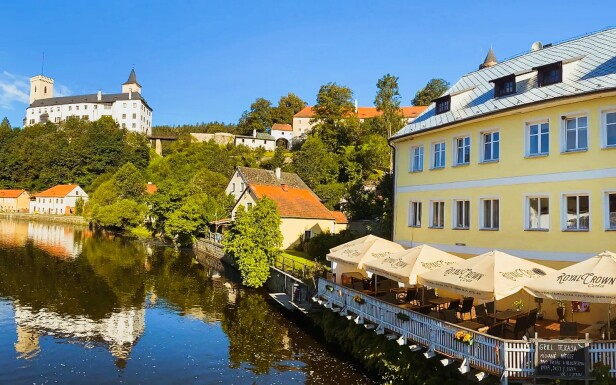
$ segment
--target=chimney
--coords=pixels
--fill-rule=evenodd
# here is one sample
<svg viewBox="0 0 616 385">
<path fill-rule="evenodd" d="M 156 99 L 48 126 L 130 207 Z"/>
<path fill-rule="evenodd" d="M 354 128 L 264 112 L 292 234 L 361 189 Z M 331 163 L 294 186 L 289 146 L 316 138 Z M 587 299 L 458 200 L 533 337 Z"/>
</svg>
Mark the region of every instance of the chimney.
<svg viewBox="0 0 616 385">
<path fill-rule="evenodd" d="M 256 130 L 257 129 L 253 129 L 253 135 L 252 135 L 255 139 L 257 137 Z"/>
<path fill-rule="evenodd" d="M 146 184 L 151 185 L 152 185 L 152 182 L 150 181 Z"/>
<path fill-rule="evenodd" d="M 133 99 L 132 98 L 132 88 L 129 88 L 129 100 Z"/>
<path fill-rule="evenodd" d="M 281 170 L 279 167 L 275 169 L 275 175 L 278 180 L 282 179 L 281 178 Z"/>
<path fill-rule="evenodd" d="M 288 185 L 286 183 L 282 183 L 284 184 L 281 184 L 281 187 L 284 192 L 288 192 L 289 188 L 288 190 Z"/>
<path fill-rule="evenodd" d="M 359 112 L 358 111 L 358 100 L 356 99 L 354 100 L 355 108 L 355 113 Z"/>
<path fill-rule="evenodd" d="M 102 91 L 99 89 L 97 93 L 97 100 L 100 102 L 102 98 Z"/>
</svg>

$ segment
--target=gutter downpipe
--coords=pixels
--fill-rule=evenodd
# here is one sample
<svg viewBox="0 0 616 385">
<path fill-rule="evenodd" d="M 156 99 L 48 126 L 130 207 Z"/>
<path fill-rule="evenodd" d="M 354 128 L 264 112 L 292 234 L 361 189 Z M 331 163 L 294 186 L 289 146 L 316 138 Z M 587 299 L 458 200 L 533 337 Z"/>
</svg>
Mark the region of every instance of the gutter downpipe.
<svg viewBox="0 0 616 385">
<path fill-rule="evenodd" d="M 397 175 L 395 171 L 396 169 L 396 158 L 397 160 L 396 148 L 392 144 L 390 139 L 388 139 L 388 144 L 392 151 L 392 168 L 390 171 L 393 175 L 394 180 L 393 181 L 393 186 L 392 203 L 391 201 L 392 209 L 392 238 L 391 240 L 395 242 L 396 236 L 395 232 L 396 226 L 396 215 L 395 202 L 397 190 Z"/>
</svg>

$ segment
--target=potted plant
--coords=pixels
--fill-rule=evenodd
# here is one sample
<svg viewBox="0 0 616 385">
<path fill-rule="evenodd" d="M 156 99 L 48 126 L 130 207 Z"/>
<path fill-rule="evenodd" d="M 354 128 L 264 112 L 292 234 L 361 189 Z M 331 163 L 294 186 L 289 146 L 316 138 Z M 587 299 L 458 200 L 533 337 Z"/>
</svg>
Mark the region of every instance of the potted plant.
<svg viewBox="0 0 616 385">
<path fill-rule="evenodd" d="M 566 302 L 562 300 L 557 300 L 557 311 L 558 321 L 560 322 L 564 322 L 566 313 L 566 308 L 565 306 Z"/>
<path fill-rule="evenodd" d="M 524 304 L 522 300 L 520 299 L 513 302 L 513 305 L 517 311 L 521 311 L 524 306 Z"/>
<path fill-rule="evenodd" d="M 400 312 L 396 314 L 397 319 L 404 321 L 409 321 L 410 319 L 409 315 L 405 313 L 401 312 Z"/>
<path fill-rule="evenodd" d="M 332 292 L 334 291 L 334 287 L 331 285 L 327 285 L 325 286 L 327 291 Z"/>
<path fill-rule="evenodd" d="M 454 338 L 456 340 L 462 343 L 470 346 L 474 342 L 471 334 L 463 331 L 459 331 L 455 333 Z"/>
<path fill-rule="evenodd" d="M 362 297 L 358 295 L 357 295 L 353 297 L 353 299 L 356 303 L 360 304 L 360 305 L 365 303 L 365 299 Z"/>
</svg>

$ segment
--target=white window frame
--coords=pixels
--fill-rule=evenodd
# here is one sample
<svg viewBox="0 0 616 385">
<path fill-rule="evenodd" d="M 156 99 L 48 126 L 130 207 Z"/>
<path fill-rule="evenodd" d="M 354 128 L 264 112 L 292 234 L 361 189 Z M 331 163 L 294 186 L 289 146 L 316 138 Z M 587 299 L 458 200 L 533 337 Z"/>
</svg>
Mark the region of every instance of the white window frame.
<svg viewBox="0 0 616 385">
<path fill-rule="evenodd" d="M 501 215 L 500 214 L 500 197 L 483 197 L 479 199 L 479 222 L 481 230 L 490 230 L 495 231 L 500 230 Z M 491 226 L 487 226 L 485 222 L 485 202 L 491 202 L 491 210 L 495 209 L 494 208 L 494 201 L 498 202 L 497 216 L 498 224 L 496 227 L 492 222 Z M 493 217 L 491 217 L 491 221 L 493 221 Z"/>
<path fill-rule="evenodd" d="M 525 211 L 524 216 L 524 230 L 531 231 L 550 231 L 550 220 L 552 213 L 552 204 L 550 195 L 546 193 L 537 193 L 525 195 L 524 200 L 524 207 Z M 539 199 L 539 205 L 538 209 L 540 210 L 540 205 L 541 200 L 547 200 L 548 205 L 548 214 L 547 227 L 541 227 L 541 218 L 539 217 L 538 223 L 538 227 L 535 228 L 530 226 L 530 199 Z"/>
<path fill-rule="evenodd" d="M 480 132 L 480 152 L 481 156 L 480 159 L 480 163 L 494 163 L 500 161 L 501 149 L 500 143 L 502 138 L 501 137 L 499 129 L 494 129 L 490 130 L 485 130 Z M 494 152 L 494 143 L 498 143 L 498 158 L 486 159 L 485 154 L 485 147 L 486 143 L 485 138 L 486 135 L 492 135 L 496 133 L 498 133 L 498 140 L 496 141 L 493 140 L 493 137 L 491 137 L 492 141 L 491 149 L 492 155 Z"/>
<path fill-rule="evenodd" d="M 471 152 L 471 135 L 464 135 L 456 136 L 453 140 L 452 146 L 453 150 L 453 157 L 452 155 L 453 166 L 457 166 L 468 165 L 470 164 Z M 468 161 L 464 162 L 458 162 L 458 150 L 468 148 Z M 463 143 L 461 148 L 458 144 L 459 140 L 465 141 L 463 140 L 468 139 L 468 145 Z"/>
<path fill-rule="evenodd" d="M 607 114 L 612 113 L 616 114 L 616 106 L 612 106 L 612 107 L 601 110 L 600 119 L 601 146 L 601 148 L 605 149 L 609 149 L 616 148 L 616 143 L 612 144 L 608 144 L 607 141 L 608 136 L 607 129 Z"/>
<path fill-rule="evenodd" d="M 442 140 L 443 141 L 436 141 L 431 143 L 431 169 L 441 169 L 445 168 L 446 162 L 446 141 Z M 436 146 L 438 145 L 442 145 L 442 150 L 438 150 L 441 155 L 441 161 L 439 166 L 436 166 Z"/>
<path fill-rule="evenodd" d="M 424 161 L 425 153 L 424 145 L 420 145 L 412 147 L 411 146 L 410 172 L 422 172 L 423 170 Z M 416 169 L 415 165 L 416 151 L 420 151 L 420 163 L 418 167 Z"/>
<path fill-rule="evenodd" d="M 429 228 L 438 229 L 443 229 L 445 224 L 445 201 L 443 200 L 431 200 L 430 202 L 429 213 Z M 435 204 L 439 204 L 440 209 L 440 213 L 442 217 L 441 225 L 439 226 L 434 226 L 434 221 L 436 213 L 434 212 Z"/>
<path fill-rule="evenodd" d="M 569 192 L 561 194 L 561 230 L 568 232 L 589 232 L 591 229 L 591 221 L 592 217 L 591 206 L 591 201 L 590 192 L 585 191 L 581 192 Z M 572 229 L 567 227 L 567 197 L 578 197 L 577 204 L 578 228 Z M 588 228 L 579 228 L 579 196 L 584 196 L 588 197 Z"/>
<path fill-rule="evenodd" d="M 588 151 L 590 147 L 590 140 L 589 129 L 591 121 L 590 114 L 586 111 L 582 112 L 578 112 L 565 114 L 561 117 L 560 129 L 561 143 L 561 152 L 562 154 L 579 152 Z M 576 131 L 578 131 L 579 127 L 577 123 L 577 120 L 584 117 L 586 118 L 586 148 L 577 147 L 573 149 L 567 149 L 567 121 L 572 119 L 576 119 Z M 576 138 L 580 137 L 576 133 Z M 579 139 L 576 141 L 579 142 Z"/>
<path fill-rule="evenodd" d="M 470 199 L 454 199 L 452 205 L 452 228 L 460 230 L 466 230 L 470 229 L 471 220 Z M 463 210 L 463 222 L 467 222 L 467 226 L 458 226 L 457 221 L 458 223 L 458 203 L 460 202 L 468 204 L 468 214 L 464 214 L 465 210 Z"/>
<path fill-rule="evenodd" d="M 603 204 L 604 210 L 603 209 L 604 215 L 604 229 L 607 231 L 612 231 L 616 230 L 616 223 L 612 228 L 610 225 L 609 199 L 609 195 L 616 195 L 616 189 L 611 189 L 613 190 L 608 190 L 604 191 L 603 195 L 604 197 L 604 206 Z"/>
<path fill-rule="evenodd" d="M 550 152 L 550 123 L 549 119 L 537 119 L 539 120 L 529 121 L 525 123 L 525 157 L 537 157 L 548 156 Z M 531 126 L 538 126 L 538 153 L 531 153 Z M 547 139 L 548 147 L 548 152 L 542 152 L 541 149 L 543 143 L 541 129 L 544 124 L 548 125 Z"/>
<path fill-rule="evenodd" d="M 409 201 L 408 222 L 408 227 L 421 227 L 422 207 L 422 201 Z"/>
</svg>

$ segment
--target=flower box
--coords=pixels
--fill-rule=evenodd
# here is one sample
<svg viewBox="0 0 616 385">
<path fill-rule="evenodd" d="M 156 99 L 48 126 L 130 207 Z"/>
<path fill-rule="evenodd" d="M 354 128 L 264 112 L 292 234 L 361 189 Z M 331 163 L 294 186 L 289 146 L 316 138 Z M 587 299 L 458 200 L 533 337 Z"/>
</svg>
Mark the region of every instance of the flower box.
<svg viewBox="0 0 616 385">
<path fill-rule="evenodd" d="M 327 291 L 332 292 L 334 291 L 334 287 L 330 285 L 326 285 L 325 287 Z"/>
<path fill-rule="evenodd" d="M 356 303 L 360 304 L 360 305 L 365 303 L 365 299 L 363 297 L 356 295 L 353 299 Z"/>
<path fill-rule="evenodd" d="M 471 345 L 473 344 L 473 339 L 471 334 L 463 331 L 459 331 L 455 333 L 454 338 L 456 340 L 470 346 Z"/>
<path fill-rule="evenodd" d="M 410 319 L 409 315 L 401 312 L 396 314 L 397 319 L 404 321 L 409 321 Z"/>
</svg>

